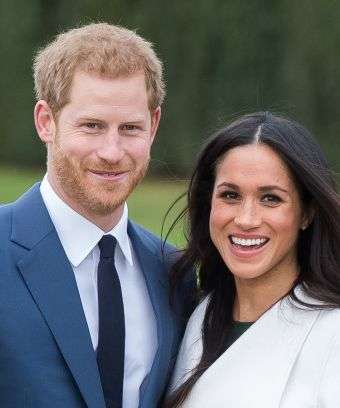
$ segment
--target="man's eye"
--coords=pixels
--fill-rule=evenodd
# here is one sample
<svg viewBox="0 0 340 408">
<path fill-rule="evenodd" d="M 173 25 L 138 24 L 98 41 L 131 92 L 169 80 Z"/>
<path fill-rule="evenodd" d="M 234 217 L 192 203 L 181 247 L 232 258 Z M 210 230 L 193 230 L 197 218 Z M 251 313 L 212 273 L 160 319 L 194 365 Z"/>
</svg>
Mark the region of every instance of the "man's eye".
<svg viewBox="0 0 340 408">
<path fill-rule="evenodd" d="M 124 125 L 120 128 L 124 131 L 136 131 L 140 128 L 138 126 L 131 124 L 126 124 Z"/>
<path fill-rule="evenodd" d="M 100 128 L 100 124 L 95 122 L 87 122 L 82 126 L 86 126 L 85 127 L 92 130 L 93 128 L 93 130 L 98 129 Z"/>
</svg>

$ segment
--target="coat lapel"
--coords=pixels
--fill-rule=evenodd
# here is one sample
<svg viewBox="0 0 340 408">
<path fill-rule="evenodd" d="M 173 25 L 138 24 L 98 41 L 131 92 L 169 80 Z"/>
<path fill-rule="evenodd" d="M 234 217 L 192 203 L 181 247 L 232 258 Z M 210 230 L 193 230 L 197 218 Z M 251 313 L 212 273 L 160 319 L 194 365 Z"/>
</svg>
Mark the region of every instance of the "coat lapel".
<svg viewBox="0 0 340 408">
<path fill-rule="evenodd" d="M 150 237 L 147 234 L 132 223 L 129 223 L 128 231 L 132 244 L 140 263 L 145 279 L 148 291 L 156 318 L 157 330 L 158 347 L 150 373 L 142 385 L 140 406 L 154 406 L 156 400 L 156 396 L 152 392 L 156 393 L 163 389 L 171 359 L 171 352 L 175 334 L 176 327 L 174 317 L 169 304 L 169 293 L 168 272 L 160 258 L 161 254 L 161 248 L 155 248 L 156 244 L 150 241 Z"/>
<path fill-rule="evenodd" d="M 306 338 L 321 311 L 315 310 L 299 309 L 293 306 L 287 298 L 267 312 L 232 345 L 203 375 L 193 389 L 184 407 L 191 408 L 206 406 L 213 408 L 224 406 L 243 408 L 251 406 L 261 406 L 261 408 L 275 408 L 280 406 L 280 402 L 292 369 Z"/>
<path fill-rule="evenodd" d="M 48 325 L 63 356 L 87 405 L 94 408 L 105 406 L 95 356 L 74 275 L 72 268 L 67 259 L 59 239 L 42 200 L 38 186 L 36 185 L 14 205 L 12 227 L 12 240 L 26 249 L 17 264 L 28 289 Z"/>
</svg>

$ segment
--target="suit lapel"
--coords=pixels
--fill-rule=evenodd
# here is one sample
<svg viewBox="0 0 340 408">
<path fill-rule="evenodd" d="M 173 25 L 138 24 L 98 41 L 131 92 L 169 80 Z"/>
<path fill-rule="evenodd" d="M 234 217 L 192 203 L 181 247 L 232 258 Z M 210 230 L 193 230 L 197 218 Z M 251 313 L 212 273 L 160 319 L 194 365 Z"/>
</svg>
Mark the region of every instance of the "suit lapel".
<svg viewBox="0 0 340 408">
<path fill-rule="evenodd" d="M 187 408 L 206 406 L 213 408 L 228 405 L 243 408 L 251 406 L 261 406 L 261 408 L 272 408 L 280 406 L 280 402 L 292 369 L 306 338 L 321 311 L 315 310 L 305 310 L 296 308 L 286 299 L 266 313 L 250 328 L 205 372 L 194 388 L 185 406 Z"/>
<path fill-rule="evenodd" d="M 104 403 L 96 360 L 77 287 L 73 271 L 67 259 L 59 239 L 40 196 L 39 188 L 36 186 L 27 194 L 15 204 L 13 214 L 12 241 L 26 248 L 25 254 L 17 263 L 19 269 L 30 293 L 41 312 L 80 390 L 85 401 L 89 407 L 104 407 Z"/>
<path fill-rule="evenodd" d="M 168 366 L 171 359 L 171 351 L 176 328 L 174 318 L 169 303 L 169 286 L 167 272 L 160 258 L 160 254 L 161 248 L 154 248 L 156 243 L 150 242 L 150 238 L 141 230 L 136 231 L 138 227 L 129 222 L 128 231 L 132 244 L 140 263 L 145 279 L 148 291 L 156 318 L 157 330 L 158 347 L 150 373 L 146 380 L 141 387 L 141 399 L 140 406 L 148 406 L 143 396 L 146 396 L 146 390 L 159 390 L 163 388 L 160 384 L 165 383 L 165 378 L 168 371 Z M 148 393 L 148 398 L 153 402 L 152 398 Z"/>
</svg>

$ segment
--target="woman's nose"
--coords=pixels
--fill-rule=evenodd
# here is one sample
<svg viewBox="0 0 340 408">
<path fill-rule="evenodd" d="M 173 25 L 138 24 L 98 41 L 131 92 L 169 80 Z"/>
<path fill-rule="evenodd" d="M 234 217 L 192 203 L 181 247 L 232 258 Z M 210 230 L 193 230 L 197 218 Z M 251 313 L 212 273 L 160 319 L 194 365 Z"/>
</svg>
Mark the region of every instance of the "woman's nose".
<svg viewBox="0 0 340 408">
<path fill-rule="evenodd" d="M 243 203 L 239 208 L 237 213 L 234 219 L 235 224 L 240 228 L 245 230 L 255 228 L 260 226 L 262 221 L 260 211 L 255 203 Z"/>
</svg>

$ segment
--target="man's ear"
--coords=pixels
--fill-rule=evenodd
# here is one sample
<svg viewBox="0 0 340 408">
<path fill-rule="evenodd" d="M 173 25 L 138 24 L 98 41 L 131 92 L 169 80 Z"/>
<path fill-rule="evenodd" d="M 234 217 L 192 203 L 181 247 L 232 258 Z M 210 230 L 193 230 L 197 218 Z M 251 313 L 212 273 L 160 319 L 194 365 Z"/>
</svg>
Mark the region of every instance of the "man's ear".
<svg viewBox="0 0 340 408">
<path fill-rule="evenodd" d="M 56 130 L 56 126 L 54 118 L 51 110 L 48 104 L 45 100 L 39 100 L 36 104 L 34 110 L 34 120 L 36 129 L 39 136 L 41 140 L 45 143 L 50 143 L 54 141 Z"/>
<path fill-rule="evenodd" d="M 160 120 L 161 116 L 161 107 L 159 106 L 152 112 L 151 113 L 151 142 L 153 142 L 156 135 Z"/>
</svg>

